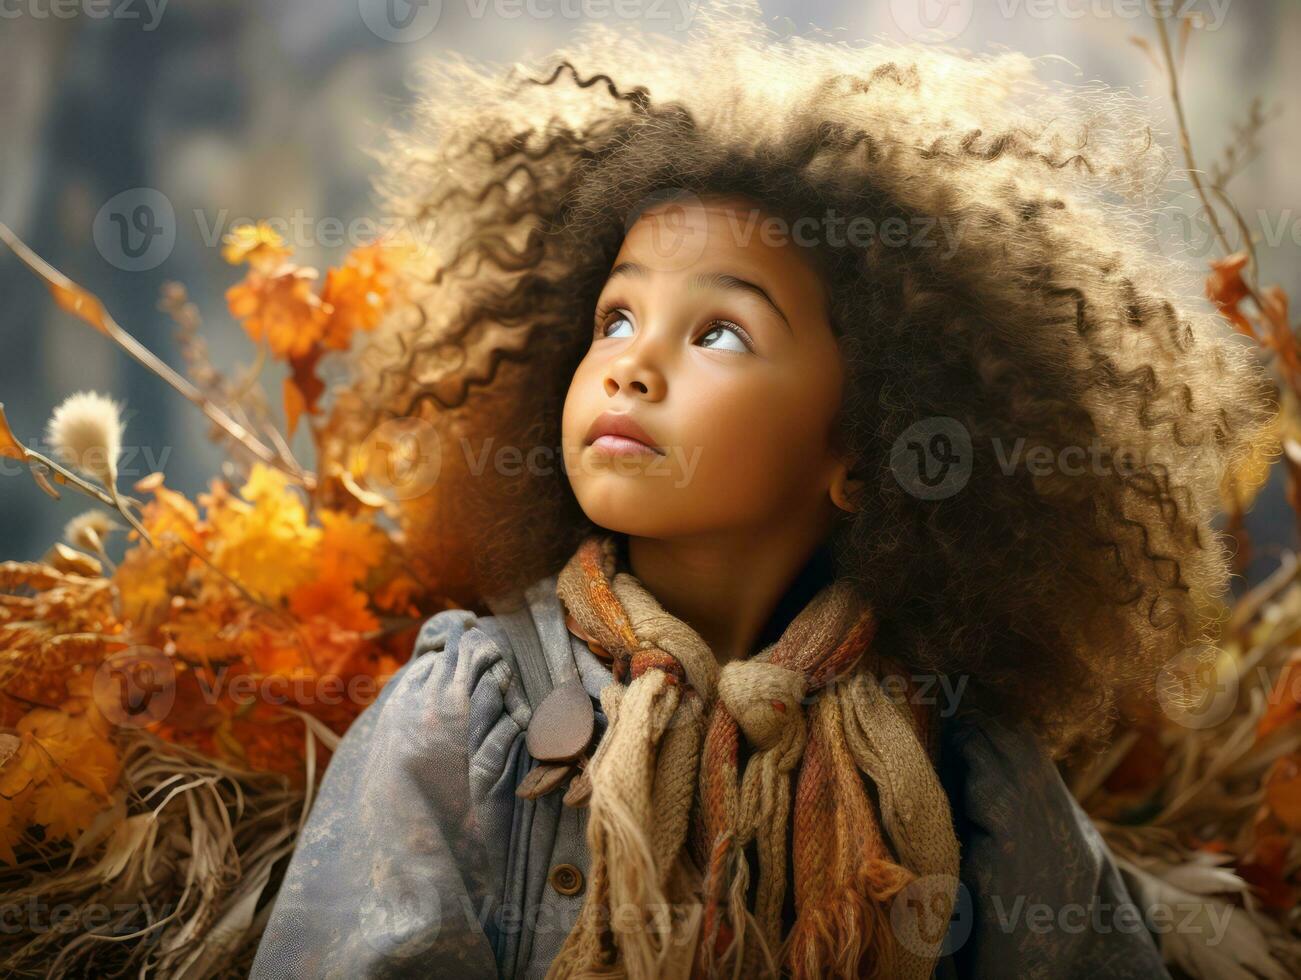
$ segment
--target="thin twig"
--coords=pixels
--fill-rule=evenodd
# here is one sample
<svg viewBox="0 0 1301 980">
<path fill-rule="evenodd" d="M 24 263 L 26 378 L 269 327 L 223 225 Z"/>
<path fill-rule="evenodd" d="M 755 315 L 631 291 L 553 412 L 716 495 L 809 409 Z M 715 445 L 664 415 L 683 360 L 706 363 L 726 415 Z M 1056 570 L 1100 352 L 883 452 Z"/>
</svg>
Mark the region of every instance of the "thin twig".
<svg viewBox="0 0 1301 980">
<path fill-rule="evenodd" d="M 1178 71 L 1170 40 L 1165 15 L 1157 14 L 1155 19 L 1173 107 L 1178 128 L 1181 148 L 1189 180 L 1207 213 L 1215 238 L 1226 256 L 1232 251 L 1215 207 L 1210 198 L 1194 157 L 1189 129 L 1180 90 Z M 1263 311 L 1264 306 L 1254 285 L 1247 274 L 1241 278 L 1248 295 L 1259 310 Z"/>
<path fill-rule="evenodd" d="M 182 376 L 140 343 L 117 323 L 98 299 L 48 264 L 23 243 L 8 227 L 0 222 L 0 239 L 55 292 L 56 300 L 109 337 L 134 358 L 164 380 L 261 461 L 282 471 L 310 490 L 315 487 L 315 476 L 302 468 L 288 465 L 275 451 L 238 423 Z"/>
</svg>

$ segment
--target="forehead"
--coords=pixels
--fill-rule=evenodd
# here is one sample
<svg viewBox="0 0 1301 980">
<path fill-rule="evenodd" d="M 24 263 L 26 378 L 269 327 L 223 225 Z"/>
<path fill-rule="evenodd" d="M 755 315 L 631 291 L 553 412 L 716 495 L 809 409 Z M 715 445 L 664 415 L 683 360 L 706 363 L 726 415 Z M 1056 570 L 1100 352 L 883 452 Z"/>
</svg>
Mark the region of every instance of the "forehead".
<svg viewBox="0 0 1301 980">
<path fill-rule="evenodd" d="M 657 204 L 638 215 L 625 237 L 615 262 L 634 261 L 658 275 L 691 272 L 707 266 L 711 271 L 717 268 L 743 269 L 807 283 L 820 281 L 812 261 L 794 238 L 791 221 L 764 208 L 763 204 L 742 195 L 686 196 L 682 199 Z"/>
</svg>

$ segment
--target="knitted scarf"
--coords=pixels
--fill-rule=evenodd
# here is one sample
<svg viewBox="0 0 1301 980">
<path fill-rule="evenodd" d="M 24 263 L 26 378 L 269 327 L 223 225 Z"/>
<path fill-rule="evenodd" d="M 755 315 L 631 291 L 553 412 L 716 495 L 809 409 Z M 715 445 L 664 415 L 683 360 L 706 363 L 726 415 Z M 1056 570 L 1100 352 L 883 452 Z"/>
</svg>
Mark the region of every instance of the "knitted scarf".
<svg viewBox="0 0 1301 980">
<path fill-rule="evenodd" d="M 924 743 L 925 714 L 888 698 L 871 667 L 886 661 L 867 654 L 877 626 L 872 610 L 841 581 L 826 585 L 793 620 L 779 639 L 748 660 L 720 664 L 697 632 L 664 610 L 633 575 L 616 569 L 616 538 L 602 533 L 586 538 L 558 576 L 557 593 L 572 622 L 613 661 L 615 680 L 600 695 L 608 726 L 586 767 L 591 786 L 587 835 L 591 858 L 584 903 L 548 977 L 824 976 L 929 978 L 952 911 L 959 852 L 947 801 Z M 783 935 L 788 860 L 793 866 L 795 920 Z M 869 795 L 864 775 L 873 783 L 880 810 Z M 742 767 L 742 737 L 750 751 Z"/>
</svg>

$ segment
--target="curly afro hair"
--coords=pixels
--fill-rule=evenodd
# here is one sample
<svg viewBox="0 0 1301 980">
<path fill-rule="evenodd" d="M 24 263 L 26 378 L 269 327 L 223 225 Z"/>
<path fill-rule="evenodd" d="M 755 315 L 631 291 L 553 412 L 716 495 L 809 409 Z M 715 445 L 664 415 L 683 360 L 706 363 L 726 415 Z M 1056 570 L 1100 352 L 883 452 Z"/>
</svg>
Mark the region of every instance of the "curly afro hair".
<svg viewBox="0 0 1301 980">
<path fill-rule="evenodd" d="M 979 58 L 922 46 L 854 46 L 817 38 L 777 38 L 761 25 L 754 3 L 720 3 L 701 13 L 687 36 L 630 36 L 594 26 L 552 57 L 503 72 L 453 57 L 432 67 L 412 126 L 391 143 L 383 186 L 389 207 L 421 249 L 410 270 L 410 298 L 353 362 L 354 383 L 337 402 L 328 444 L 339 458 L 385 418 L 419 417 L 440 435 L 442 470 L 433 493 L 401 502 L 403 520 L 421 569 L 469 606 L 558 570 L 590 526 L 558 462 L 561 410 L 570 378 L 589 345 L 593 306 L 627 227 L 646 204 L 669 195 L 744 194 L 783 218 L 865 216 L 883 233 L 854 241 L 828 234 L 813 245 L 832 300 L 832 321 L 847 363 L 842 429 L 869 493 L 833 541 L 838 574 L 853 581 L 879 612 L 879 641 L 911 668 L 970 678 L 962 708 L 1029 723 L 1052 748 L 1104 731 L 1122 691 L 1150 690 L 1161 664 L 1207 635 L 1208 615 L 1229 584 L 1226 540 L 1212 528 L 1223 472 L 1251 452 L 1278 410 L 1273 382 L 1217 318 L 1194 303 L 1191 272 L 1157 254 L 1144 230 L 1166 191 L 1169 159 L 1136 97 L 1098 85 L 1075 87 L 1039 81 L 1034 63 L 1018 54 Z M 900 439 L 942 423 L 971 440 L 959 489 L 938 497 L 901 478 Z M 488 464 L 497 447 L 514 447 L 531 465 Z M 887 218 L 908 234 L 886 236 Z"/>
</svg>

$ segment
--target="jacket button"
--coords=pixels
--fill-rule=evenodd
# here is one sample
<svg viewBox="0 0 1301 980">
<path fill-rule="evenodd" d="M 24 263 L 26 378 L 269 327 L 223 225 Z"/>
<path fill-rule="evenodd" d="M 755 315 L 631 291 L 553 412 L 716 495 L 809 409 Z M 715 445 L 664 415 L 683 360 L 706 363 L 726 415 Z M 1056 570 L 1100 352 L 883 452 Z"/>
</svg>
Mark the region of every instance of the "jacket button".
<svg viewBox="0 0 1301 980">
<path fill-rule="evenodd" d="M 572 896 L 581 892 L 584 886 L 583 874 L 576 866 L 566 863 L 554 865 L 550 872 L 549 881 L 553 888 L 561 895 Z"/>
</svg>

